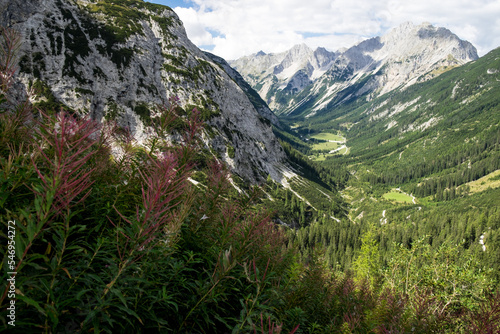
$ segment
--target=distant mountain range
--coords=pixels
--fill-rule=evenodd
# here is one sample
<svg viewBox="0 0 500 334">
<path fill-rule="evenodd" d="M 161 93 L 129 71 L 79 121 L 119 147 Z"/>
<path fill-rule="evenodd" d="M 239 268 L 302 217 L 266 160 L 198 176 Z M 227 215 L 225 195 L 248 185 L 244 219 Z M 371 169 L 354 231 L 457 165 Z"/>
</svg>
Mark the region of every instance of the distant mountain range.
<svg viewBox="0 0 500 334">
<path fill-rule="evenodd" d="M 477 51 L 471 43 L 460 39 L 448 29 L 435 27 L 427 23 L 416 25 L 405 23 L 383 36 L 369 39 L 349 48 L 331 52 L 323 48 L 311 49 L 304 44 L 296 46 L 286 52 L 275 54 L 267 54 L 261 52 L 229 62 L 263 98 L 277 115 L 308 117 L 325 112 L 337 105 L 362 97 L 369 100 L 398 88 L 403 88 L 432 78 L 450 69 L 478 58 Z"/>
</svg>

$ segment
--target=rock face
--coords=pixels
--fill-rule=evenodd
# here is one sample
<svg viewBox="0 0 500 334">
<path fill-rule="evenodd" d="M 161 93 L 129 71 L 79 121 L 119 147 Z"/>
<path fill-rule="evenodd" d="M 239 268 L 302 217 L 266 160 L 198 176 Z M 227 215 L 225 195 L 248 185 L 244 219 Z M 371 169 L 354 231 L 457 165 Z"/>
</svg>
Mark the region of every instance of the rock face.
<svg viewBox="0 0 500 334">
<path fill-rule="evenodd" d="M 271 122 L 274 126 L 281 127 L 277 116 L 272 112 L 267 104 L 263 100 L 255 90 L 247 83 L 240 73 L 235 70 L 222 58 L 212 54 L 205 52 L 208 57 L 222 68 L 238 85 L 247 95 L 250 100 L 258 112 L 262 116 Z"/>
<path fill-rule="evenodd" d="M 245 93 L 221 67 L 188 40 L 181 21 L 169 7 L 133 0 L 0 0 L 1 25 L 12 27 L 21 33 L 23 40 L 18 78 L 26 87 L 31 83 L 37 82 L 48 89 L 50 95 L 57 101 L 79 112 L 90 114 L 95 119 L 115 119 L 121 125 L 129 127 L 139 142 L 146 140 L 147 132 L 144 124 L 156 104 L 168 104 L 169 97 L 177 97 L 185 111 L 196 107 L 200 110 L 210 129 L 205 137 L 207 145 L 229 165 L 235 173 L 250 182 L 260 182 L 269 175 L 280 180 L 285 155 L 273 133 L 269 122 L 260 115 Z"/>
<path fill-rule="evenodd" d="M 326 112 L 338 105 L 363 96 L 370 99 L 396 89 L 403 89 L 412 84 L 432 78 L 449 69 L 478 58 L 476 49 L 468 42 L 461 40 L 450 31 L 444 28 L 438 28 L 426 23 L 417 26 L 410 23 L 405 23 L 383 36 L 366 40 L 348 49 L 332 52 L 319 48 L 313 51 L 304 45 L 297 46 L 284 53 L 267 55 L 262 52 L 230 62 L 260 94 L 277 114 L 313 116 L 317 113 Z"/>
<path fill-rule="evenodd" d="M 248 56 L 229 62 L 261 96 L 268 104 L 270 108 L 279 112 L 283 109 L 287 107 L 287 100 L 286 96 L 292 96 L 297 94 L 309 86 L 317 79 L 323 75 L 333 64 L 336 54 L 320 48 L 314 51 L 304 44 L 296 46 L 285 52 L 277 54 L 266 54 L 262 51 L 256 54 Z"/>
</svg>

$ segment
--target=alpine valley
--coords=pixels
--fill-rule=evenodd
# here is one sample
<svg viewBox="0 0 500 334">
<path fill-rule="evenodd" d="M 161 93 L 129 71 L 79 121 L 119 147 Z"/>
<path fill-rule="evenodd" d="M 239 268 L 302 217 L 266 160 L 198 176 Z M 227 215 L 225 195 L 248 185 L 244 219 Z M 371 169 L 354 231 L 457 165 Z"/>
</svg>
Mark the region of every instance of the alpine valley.
<svg viewBox="0 0 500 334">
<path fill-rule="evenodd" d="M 386 34 L 337 51 L 298 45 L 280 54 L 259 53 L 228 61 L 197 48 L 187 37 L 182 22 L 171 8 L 139 0 L 0 0 L 0 207 L 2 263 L 1 308 L 3 331 L 16 332 L 301 333 L 498 333 L 500 327 L 500 47 L 479 58 L 473 45 L 444 28 L 405 23 Z"/>
</svg>

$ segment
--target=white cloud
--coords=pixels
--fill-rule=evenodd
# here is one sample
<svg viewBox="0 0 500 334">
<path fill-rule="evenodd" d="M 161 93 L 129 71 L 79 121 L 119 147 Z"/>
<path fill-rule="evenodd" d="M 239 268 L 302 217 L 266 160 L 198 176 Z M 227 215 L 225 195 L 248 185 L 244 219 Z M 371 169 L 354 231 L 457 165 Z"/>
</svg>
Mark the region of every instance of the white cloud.
<svg viewBox="0 0 500 334">
<path fill-rule="evenodd" d="M 203 45 L 209 45 L 213 43 L 213 35 L 206 30 L 207 26 L 200 21 L 200 17 L 196 11 L 192 8 L 186 8 L 176 7 L 175 11 L 181 19 L 191 41 L 198 46 Z"/>
<path fill-rule="evenodd" d="M 473 43 L 481 55 L 500 45 L 500 0 L 478 0 L 473 2 L 469 0 L 421 0 L 417 1 L 395 0 L 217 0 L 192 0 L 192 8 L 173 8 L 184 23 L 189 37 L 198 46 L 212 46 L 212 52 L 227 59 L 233 59 L 262 50 L 266 52 L 280 52 L 290 48 L 296 44 L 305 43 L 313 47 L 322 46 L 333 51 L 343 47 L 349 47 L 363 39 L 384 34 L 391 28 L 407 21 L 417 24 L 429 22 L 436 26 L 442 26 L 449 29 L 460 37 Z"/>
</svg>

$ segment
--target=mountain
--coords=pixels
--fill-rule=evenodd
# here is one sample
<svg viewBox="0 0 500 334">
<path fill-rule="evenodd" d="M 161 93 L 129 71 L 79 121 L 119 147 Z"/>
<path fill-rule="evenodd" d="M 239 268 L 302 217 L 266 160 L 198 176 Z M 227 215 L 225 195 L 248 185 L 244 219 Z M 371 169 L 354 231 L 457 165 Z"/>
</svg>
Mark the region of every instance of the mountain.
<svg viewBox="0 0 500 334">
<path fill-rule="evenodd" d="M 301 143 L 308 146 L 310 150 L 302 149 L 312 159 L 321 161 L 326 166 L 346 165 L 351 174 L 377 185 L 390 185 L 404 188 L 418 197 L 434 196 L 445 198 L 442 192 L 465 190 L 468 184 L 497 171 L 500 167 L 500 47 L 480 58 L 449 70 L 434 78 L 408 86 L 404 89 L 396 89 L 369 100 L 363 97 L 354 99 L 349 103 L 339 104 L 329 112 L 301 120 L 294 120 L 293 132 L 307 141 Z"/>
<path fill-rule="evenodd" d="M 248 56 L 229 62 L 261 96 L 268 104 L 273 109 L 279 114 L 282 107 L 282 103 L 279 97 L 279 91 L 288 92 L 292 94 L 297 94 L 313 83 L 313 81 L 322 76 L 333 64 L 336 54 L 328 51 L 323 48 L 319 48 L 314 51 L 304 44 L 300 44 L 285 52 L 277 54 L 266 54 L 261 51 L 259 53 Z"/>
<path fill-rule="evenodd" d="M 474 259 L 478 265 L 491 271 L 497 281 L 499 275 L 500 233 L 500 47 L 482 57 L 447 71 L 434 78 L 392 91 L 369 100 L 362 96 L 347 103 L 338 104 L 330 112 L 303 119 L 294 119 L 291 131 L 305 140 L 301 144 L 309 147 L 309 151 L 300 147 L 309 157 L 328 169 L 347 168 L 348 180 L 340 193 L 348 204 L 349 221 L 337 236 L 332 230 L 332 224 L 313 225 L 300 229 L 296 239 L 303 250 L 309 247 L 324 247 L 324 256 L 333 265 L 350 266 L 356 259 L 357 248 L 362 253 L 365 246 L 356 244 L 360 237 L 348 237 L 359 229 L 369 230 L 376 252 L 388 254 L 393 250 L 417 249 L 419 244 L 432 251 L 432 255 L 421 262 L 433 262 L 434 269 L 441 265 L 433 255 L 449 245 L 455 245 L 461 259 Z M 393 255 L 380 257 L 390 262 L 398 257 Z M 450 277 L 458 278 L 459 274 L 450 272 Z M 466 268 L 463 261 L 457 268 Z M 351 242 L 339 243 L 350 238 Z M 291 145 L 300 146 L 290 140 Z"/>
<path fill-rule="evenodd" d="M 303 45 L 299 45 L 284 53 L 268 55 L 261 53 L 246 57 L 230 62 L 260 94 L 277 114 L 306 117 L 327 112 L 335 106 L 362 97 L 369 100 L 398 88 L 402 89 L 412 84 L 430 79 L 449 69 L 478 58 L 476 49 L 468 42 L 461 40 L 448 29 L 435 27 L 426 23 L 417 26 L 410 23 L 405 23 L 381 37 L 377 37 L 366 40 L 348 49 L 330 52 L 320 47 L 314 51 Z"/>
<path fill-rule="evenodd" d="M 274 135 L 268 117 L 273 122 L 277 121 L 263 103 L 257 109 L 248 96 L 252 94 L 249 86 L 244 92 L 231 76 L 210 56 L 204 53 L 191 43 L 179 18 L 169 7 L 133 0 L 107 0 L 99 1 L 77 0 L 28 0 L 1 0 L 2 15 L 0 25 L 14 27 L 23 38 L 20 53 L 20 70 L 17 77 L 19 88 L 27 90 L 34 84 L 42 89 L 44 96 L 34 102 L 39 105 L 50 102 L 91 115 L 95 119 L 114 119 L 121 126 L 130 128 L 135 138 L 141 143 L 147 139 L 147 124 L 156 105 L 168 104 L 169 99 L 176 98 L 185 113 L 197 107 L 208 127 L 204 136 L 205 145 L 229 165 L 233 171 L 247 181 L 258 182 L 266 179 L 268 175 L 279 181 L 286 155 Z"/>
<path fill-rule="evenodd" d="M 347 144 L 350 148 L 349 159 L 361 160 L 365 163 L 371 163 L 373 159 L 385 161 L 380 167 L 380 171 L 387 169 L 389 162 L 401 170 L 417 156 L 445 158 L 460 155 L 465 156 L 470 147 L 478 145 L 483 142 L 491 142 L 478 151 L 485 153 L 488 149 L 498 150 L 497 136 L 499 131 L 500 89 L 500 49 L 496 49 L 479 59 L 448 71 L 433 79 L 409 86 L 404 90 L 396 90 L 368 101 L 362 99 L 350 105 L 339 106 L 335 111 L 336 116 L 326 115 L 310 120 L 305 128 L 310 127 L 312 131 L 340 130 L 346 135 Z M 472 159 L 470 165 L 459 163 L 460 168 L 474 169 L 474 162 L 479 160 Z"/>
<path fill-rule="evenodd" d="M 222 68 L 238 85 L 247 95 L 250 100 L 258 112 L 262 116 L 271 122 L 274 126 L 280 127 L 278 118 L 271 110 L 264 100 L 260 96 L 245 80 L 240 73 L 233 69 L 226 60 L 211 53 L 205 52 L 208 57 Z"/>
<path fill-rule="evenodd" d="M 224 60 L 200 51 L 189 42 L 177 17 L 166 7 L 130 0 L 8 0 L 0 0 L 0 24 L 16 27 L 23 39 L 18 58 L 8 57 L 15 48 L 16 35 L 9 29 L 0 29 L 0 221 L 5 228 L 3 287 L 0 304 L 4 330 L 17 326 L 19 332 L 194 333 L 309 332 L 334 334 L 349 332 L 460 333 L 497 332 L 500 327 L 500 99 L 500 49 L 431 78 L 381 94 L 354 90 L 383 75 L 370 74 L 340 94 L 332 108 L 310 117 L 276 121 L 264 102 Z M 356 52 L 339 51 L 332 63 L 327 53 L 311 54 L 294 69 L 304 67 L 303 78 L 293 72 L 295 61 L 308 51 L 303 46 L 283 58 L 276 73 L 296 88 L 325 76 L 343 59 L 352 69 L 365 67 L 382 42 L 374 38 Z M 258 182 L 269 175 L 260 185 L 239 194 L 225 168 L 214 160 L 223 160 L 247 181 Z M 172 123 L 160 122 L 172 114 L 156 113 L 155 104 L 167 104 L 166 111 L 180 115 Z M 202 128 L 189 111 L 196 106 L 208 126 Z M 271 125 L 289 159 L 286 166 Z M 305 177 L 290 177 L 289 166 Z M 106 127 L 79 115 L 105 121 Z M 128 126 L 139 143 L 126 136 Z"/>
<path fill-rule="evenodd" d="M 402 183 L 422 182 L 419 186 L 425 186 L 426 180 L 419 180 L 420 177 L 432 177 L 433 181 L 454 178 L 453 184 L 457 186 L 477 179 L 499 168 L 500 150 L 499 144 L 500 136 L 500 49 L 496 49 L 477 60 L 456 68 L 428 81 L 412 85 L 401 91 L 394 91 L 376 98 L 370 101 L 362 100 L 354 104 L 342 106 L 337 109 L 335 120 L 326 121 L 327 116 L 320 117 L 307 126 L 314 130 L 341 129 L 345 133 L 350 152 L 346 159 L 360 161 L 375 168 L 381 174 L 392 174 L 399 177 Z M 420 167 L 424 168 L 428 172 L 418 172 Z"/>
</svg>

